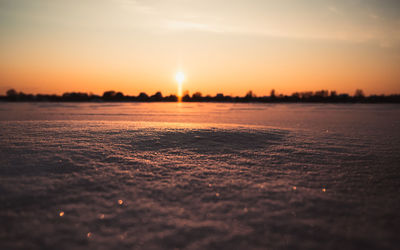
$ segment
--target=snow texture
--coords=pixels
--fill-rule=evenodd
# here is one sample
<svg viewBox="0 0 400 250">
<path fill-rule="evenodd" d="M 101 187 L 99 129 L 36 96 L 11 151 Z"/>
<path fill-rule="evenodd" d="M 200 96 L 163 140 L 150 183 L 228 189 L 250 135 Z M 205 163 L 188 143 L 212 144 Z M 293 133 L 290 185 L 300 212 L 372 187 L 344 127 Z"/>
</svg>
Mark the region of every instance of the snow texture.
<svg viewBox="0 0 400 250">
<path fill-rule="evenodd" d="M 18 104 L 2 103 L 0 110 L 0 249 L 307 249 L 396 249 L 400 244 L 400 203 L 399 198 L 400 178 L 400 107 L 395 105 L 278 105 L 228 104 Z"/>
</svg>

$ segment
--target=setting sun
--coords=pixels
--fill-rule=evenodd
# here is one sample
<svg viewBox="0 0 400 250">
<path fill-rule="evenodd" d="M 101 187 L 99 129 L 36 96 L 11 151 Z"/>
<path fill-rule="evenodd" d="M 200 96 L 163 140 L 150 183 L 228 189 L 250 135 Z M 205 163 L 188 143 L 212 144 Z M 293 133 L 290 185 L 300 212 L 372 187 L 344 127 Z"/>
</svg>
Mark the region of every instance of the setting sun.
<svg viewBox="0 0 400 250">
<path fill-rule="evenodd" d="M 182 83 L 183 82 L 185 78 L 183 73 L 182 72 L 178 72 L 176 75 L 176 80 L 178 83 Z"/>
</svg>

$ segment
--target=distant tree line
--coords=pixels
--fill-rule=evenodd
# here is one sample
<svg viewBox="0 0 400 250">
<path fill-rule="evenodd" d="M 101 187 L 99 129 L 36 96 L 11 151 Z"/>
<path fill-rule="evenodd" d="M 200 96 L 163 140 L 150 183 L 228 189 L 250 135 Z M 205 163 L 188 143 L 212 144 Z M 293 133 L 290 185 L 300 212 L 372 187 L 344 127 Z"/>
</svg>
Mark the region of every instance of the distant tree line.
<svg viewBox="0 0 400 250">
<path fill-rule="evenodd" d="M 244 103 L 248 102 L 271 103 L 280 103 L 278 102 L 293 103 L 301 102 L 310 103 L 400 103 L 400 94 L 386 95 L 375 95 L 365 96 L 363 90 L 357 89 L 353 95 L 343 93 L 339 94 L 335 91 L 322 90 L 313 92 L 296 92 L 291 95 L 276 94 L 274 89 L 271 91 L 269 96 L 256 96 L 251 90 L 244 97 L 236 96 L 234 97 L 220 93 L 214 96 L 207 95 L 203 96 L 201 92 L 196 92 L 190 96 L 187 91 L 181 99 L 184 102 L 233 102 Z M 136 96 L 125 95 L 121 92 L 111 91 L 104 92 L 102 96 L 98 95 L 78 92 L 68 92 L 61 95 L 35 94 L 27 94 L 11 89 L 7 91 L 5 96 L 0 95 L 0 101 L 21 102 L 40 102 L 44 101 L 51 102 L 176 102 L 180 99 L 175 95 L 163 96 L 161 92 L 157 92 L 153 95 L 148 95 L 143 92 Z"/>
</svg>

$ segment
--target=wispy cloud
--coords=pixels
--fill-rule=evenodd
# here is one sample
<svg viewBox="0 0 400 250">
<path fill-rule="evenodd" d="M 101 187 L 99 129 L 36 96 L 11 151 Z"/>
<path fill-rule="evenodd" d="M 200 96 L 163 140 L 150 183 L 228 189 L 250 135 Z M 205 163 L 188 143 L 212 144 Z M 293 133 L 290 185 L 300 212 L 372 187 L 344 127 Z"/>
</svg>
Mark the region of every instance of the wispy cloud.
<svg viewBox="0 0 400 250">
<path fill-rule="evenodd" d="M 174 32 L 206 32 L 218 34 L 255 36 L 259 36 L 282 39 L 312 40 L 333 41 L 352 43 L 374 43 L 383 47 L 395 46 L 400 44 L 400 39 L 393 28 L 393 24 L 387 25 L 378 14 L 371 11 L 367 8 L 358 10 L 343 4 L 339 5 L 329 2 L 320 6 L 321 10 L 325 10 L 325 15 L 316 11 L 315 9 L 311 16 L 301 9 L 296 11 L 284 5 L 270 5 L 275 7 L 284 8 L 275 10 L 286 14 L 281 18 L 272 12 L 268 15 L 257 15 L 257 11 L 254 6 L 246 5 L 248 12 L 243 12 L 237 7 L 229 7 L 222 12 L 212 8 L 213 3 L 206 0 L 201 4 L 202 8 L 197 8 L 199 4 L 187 1 L 181 2 L 172 1 L 167 4 L 163 1 L 115 0 L 123 7 L 132 13 L 132 18 L 136 18 L 136 24 L 151 32 L 159 33 Z M 334 15 L 326 16 L 326 10 Z M 336 18 L 340 14 L 340 21 Z M 137 16 L 143 17 L 140 21 Z M 255 12 L 254 17 L 250 13 Z M 373 21 L 370 25 L 366 23 Z"/>
<path fill-rule="evenodd" d="M 151 5 L 147 5 L 139 2 L 135 0 L 114 0 L 116 1 L 123 6 L 126 7 L 130 8 L 138 12 L 145 14 L 157 14 L 157 11 Z"/>
<path fill-rule="evenodd" d="M 166 20 L 165 23 L 165 28 L 172 30 L 179 31 L 183 31 L 187 30 L 198 31 L 210 32 L 219 33 L 226 32 L 226 30 L 224 30 L 215 26 L 210 25 L 202 23 L 199 23 L 181 20 Z"/>
<path fill-rule="evenodd" d="M 341 14 L 342 12 L 335 6 L 329 5 L 328 8 L 329 11 L 336 14 Z"/>
</svg>

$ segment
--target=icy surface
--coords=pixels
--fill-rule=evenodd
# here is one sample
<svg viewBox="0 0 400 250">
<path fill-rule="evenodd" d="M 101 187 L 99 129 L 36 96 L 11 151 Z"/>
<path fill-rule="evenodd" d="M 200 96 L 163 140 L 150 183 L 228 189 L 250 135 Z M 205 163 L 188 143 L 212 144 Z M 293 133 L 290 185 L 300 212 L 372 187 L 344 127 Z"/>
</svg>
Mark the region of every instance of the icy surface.
<svg viewBox="0 0 400 250">
<path fill-rule="evenodd" d="M 400 244 L 398 236 L 400 229 L 400 105 L 299 105 L 215 104 L 61 104 L 47 103 L 25 104 L 0 103 L 0 249 L 7 249 L 238 249 L 396 249 Z"/>
</svg>

